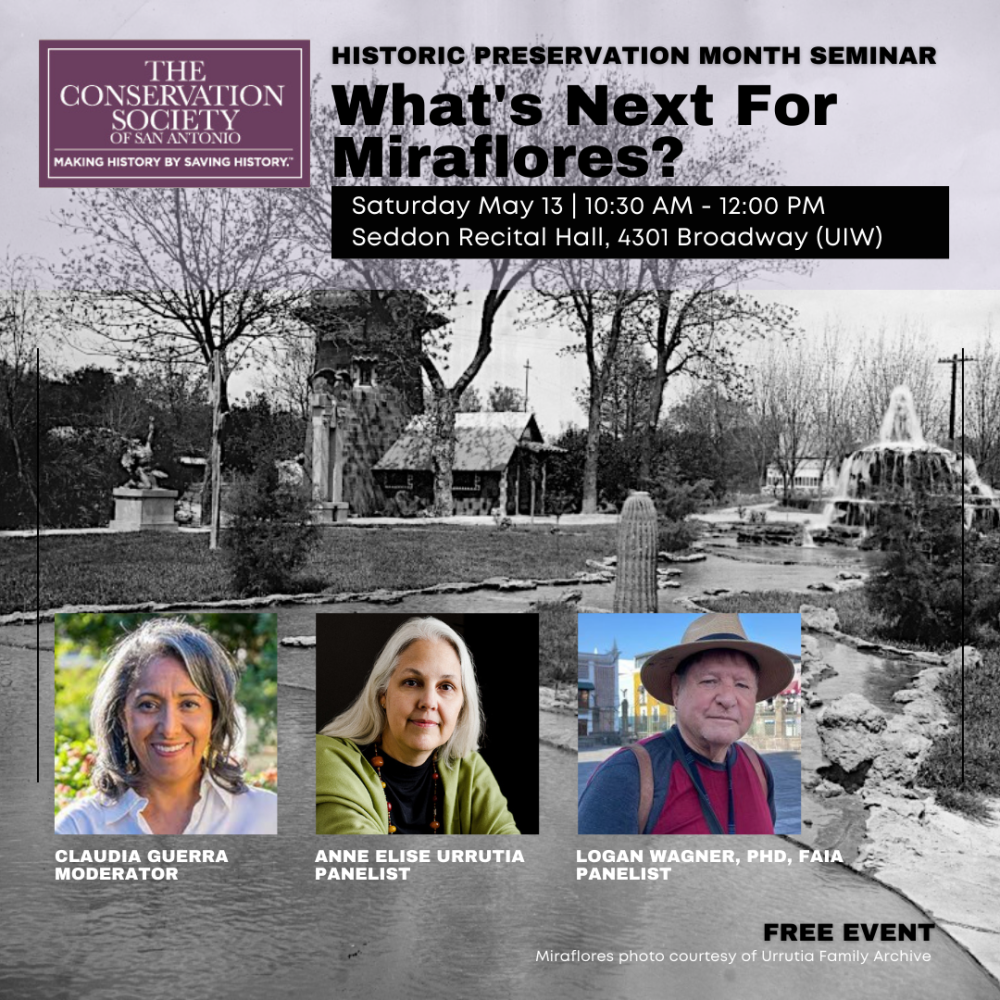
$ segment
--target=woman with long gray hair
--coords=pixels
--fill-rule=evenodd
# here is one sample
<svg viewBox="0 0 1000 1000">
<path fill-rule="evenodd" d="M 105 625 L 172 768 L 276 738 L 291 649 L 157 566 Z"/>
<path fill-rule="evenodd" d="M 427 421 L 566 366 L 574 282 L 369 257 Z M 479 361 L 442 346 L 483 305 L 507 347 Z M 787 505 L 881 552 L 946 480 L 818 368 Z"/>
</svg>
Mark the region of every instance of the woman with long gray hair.
<svg viewBox="0 0 1000 1000">
<path fill-rule="evenodd" d="M 277 798 L 273 793 L 245 785 L 242 767 L 232 754 L 239 732 L 235 696 L 241 672 L 221 645 L 208 633 L 180 619 L 162 618 L 148 620 L 117 643 L 101 671 L 91 710 L 91 730 L 98 747 L 92 779 L 96 794 L 78 800 L 56 817 L 56 832 L 74 834 L 228 834 L 277 833 Z"/>
<path fill-rule="evenodd" d="M 432 617 L 405 620 L 384 645 L 362 690 L 350 707 L 332 720 L 317 737 L 317 833 L 345 834 L 442 833 L 517 834 L 518 830 L 494 775 L 477 751 L 483 721 L 472 656 L 460 635 L 444 622 Z"/>
</svg>

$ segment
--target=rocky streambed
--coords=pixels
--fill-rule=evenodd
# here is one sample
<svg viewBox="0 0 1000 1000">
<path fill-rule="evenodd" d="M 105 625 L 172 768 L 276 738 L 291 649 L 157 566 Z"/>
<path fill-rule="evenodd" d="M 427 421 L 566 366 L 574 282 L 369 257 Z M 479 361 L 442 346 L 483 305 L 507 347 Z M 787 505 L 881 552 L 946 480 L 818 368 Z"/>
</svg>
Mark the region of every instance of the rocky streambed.
<svg viewBox="0 0 1000 1000">
<path fill-rule="evenodd" d="M 839 849 L 851 866 L 904 893 L 974 954 L 995 976 L 1000 974 L 1000 914 L 995 901 L 995 885 L 1000 872 L 1000 842 L 995 825 L 975 822 L 938 806 L 933 791 L 919 784 L 920 766 L 935 740 L 953 725 L 937 691 L 944 676 L 964 665 L 972 691 L 979 654 L 968 646 L 945 657 L 880 646 L 840 634 L 834 611 L 803 608 L 803 688 L 809 707 L 803 719 L 803 841 L 816 848 Z"/>
</svg>

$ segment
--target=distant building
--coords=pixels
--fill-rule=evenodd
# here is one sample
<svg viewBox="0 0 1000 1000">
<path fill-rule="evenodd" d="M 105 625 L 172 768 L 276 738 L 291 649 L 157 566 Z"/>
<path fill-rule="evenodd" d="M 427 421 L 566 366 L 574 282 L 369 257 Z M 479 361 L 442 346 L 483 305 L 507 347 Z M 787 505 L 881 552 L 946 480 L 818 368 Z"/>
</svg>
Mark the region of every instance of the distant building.
<svg viewBox="0 0 1000 1000">
<path fill-rule="evenodd" d="M 618 719 L 617 688 L 619 651 L 615 642 L 611 650 L 605 653 L 578 651 L 578 734 L 582 736 L 618 732 L 620 728 Z"/>
<path fill-rule="evenodd" d="M 812 494 L 818 496 L 833 495 L 837 486 L 839 474 L 839 463 L 827 461 L 825 465 L 821 458 L 803 457 L 797 466 L 790 489 L 800 494 Z M 778 467 L 774 462 L 767 466 L 765 492 L 771 493 L 777 496 L 784 490 L 784 481 Z"/>
<path fill-rule="evenodd" d="M 533 415 L 521 412 L 475 412 L 455 414 L 455 445 L 452 486 L 455 514 L 489 514 L 495 507 L 505 514 L 545 512 L 547 457 L 564 450 L 545 443 Z M 433 500 L 434 482 L 431 449 L 430 418 L 426 413 L 412 417 L 401 435 L 374 466 L 375 476 L 386 498 L 402 492 L 411 498 L 429 503 Z"/>
<path fill-rule="evenodd" d="M 631 710 L 633 718 L 630 722 L 630 728 L 641 738 L 670 728 L 675 720 L 673 707 L 659 701 L 647 692 L 641 682 L 640 672 L 643 665 L 657 650 L 637 655 L 635 659 L 635 672 L 632 677 L 632 703 Z"/>
</svg>

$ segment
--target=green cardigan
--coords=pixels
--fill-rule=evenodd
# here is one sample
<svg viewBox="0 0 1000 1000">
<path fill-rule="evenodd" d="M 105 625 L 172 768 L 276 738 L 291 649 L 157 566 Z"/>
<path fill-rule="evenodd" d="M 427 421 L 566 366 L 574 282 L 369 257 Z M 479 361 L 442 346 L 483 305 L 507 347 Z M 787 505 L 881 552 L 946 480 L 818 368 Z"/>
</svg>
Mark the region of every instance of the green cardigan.
<svg viewBox="0 0 1000 1000">
<path fill-rule="evenodd" d="M 355 743 L 349 740 L 318 735 L 316 739 L 317 767 L 316 792 L 316 832 L 320 834 L 387 834 L 388 814 L 385 795 L 378 775 Z M 515 822 L 497 782 L 485 761 L 478 753 L 471 753 L 449 767 L 439 766 L 441 796 L 443 800 L 441 832 L 447 834 L 518 834 Z"/>
</svg>

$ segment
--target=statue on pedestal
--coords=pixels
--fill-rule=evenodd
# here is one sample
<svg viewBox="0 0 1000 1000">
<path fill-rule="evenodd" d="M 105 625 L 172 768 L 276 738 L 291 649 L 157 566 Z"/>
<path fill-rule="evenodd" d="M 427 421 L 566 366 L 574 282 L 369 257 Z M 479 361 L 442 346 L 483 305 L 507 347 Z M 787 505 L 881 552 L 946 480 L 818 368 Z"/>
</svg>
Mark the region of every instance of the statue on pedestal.
<svg viewBox="0 0 1000 1000">
<path fill-rule="evenodd" d="M 152 530 L 165 531 L 176 531 L 178 526 L 174 513 L 174 505 L 178 495 L 177 491 L 165 489 L 159 485 L 158 480 L 166 479 L 166 473 L 153 469 L 152 445 L 155 423 L 151 415 L 146 440 L 130 439 L 120 461 L 129 476 L 128 482 L 113 491 L 115 506 L 115 516 L 108 525 L 112 531 L 128 532 Z"/>
<path fill-rule="evenodd" d="M 153 460 L 152 446 L 155 424 L 154 416 L 149 417 L 147 438 L 144 443 L 138 438 L 129 440 L 121 459 L 121 463 L 130 476 L 123 488 L 146 490 L 159 488 L 157 480 L 166 478 L 166 473 L 152 468 Z"/>
</svg>

